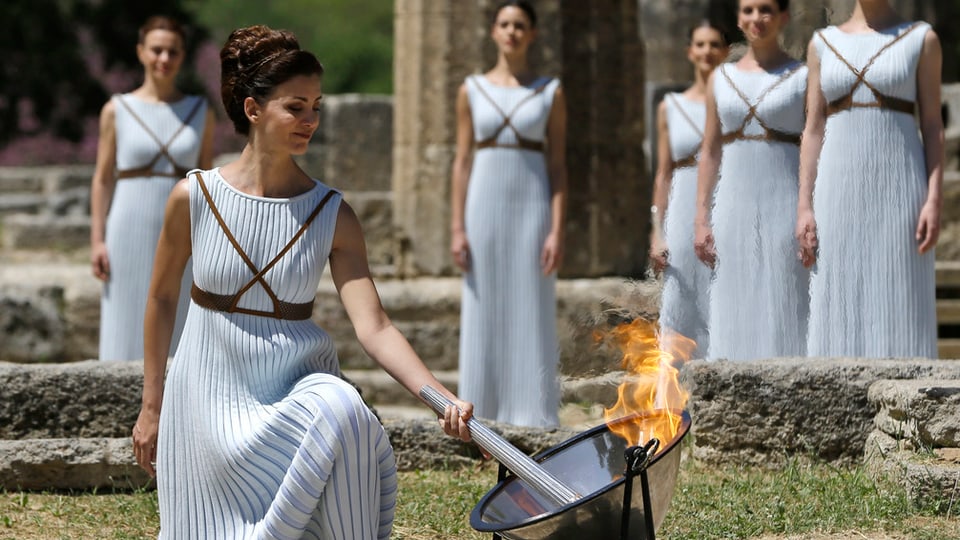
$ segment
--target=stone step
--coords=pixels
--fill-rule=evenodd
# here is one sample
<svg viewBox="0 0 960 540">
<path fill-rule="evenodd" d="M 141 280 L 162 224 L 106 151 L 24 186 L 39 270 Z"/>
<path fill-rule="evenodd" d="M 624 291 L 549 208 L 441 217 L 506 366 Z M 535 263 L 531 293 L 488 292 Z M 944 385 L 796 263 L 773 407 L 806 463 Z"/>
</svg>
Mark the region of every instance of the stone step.
<svg viewBox="0 0 960 540">
<path fill-rule="evenodd" d="M 937 300 L 936 304 L 937 314 L 937 320 L 939 325 L 949 325 L 960 324 L 960 298 L 956 299 L 948 299 L 942 298 Z"/>
<path fill-rule="evenodd" d="M 877 408 L 878 412 L 874 420 L 875 427 L 892 437 L 911 440 L 918 448 L 960 447 L 960 379 L 933 379 L 921 378 L 910 380 L 881 380 L 871 385 L 867 395 L 868 400 Z"/>
<path fill-rule="evenodd" d="M 938 340 L 938 356 L 942 359 L 956 359 L 960 360 L 960 338 L 943 338 Z"/>
<path fill-rule="evenodd" d="M 938 289 L 955 288 L 960 288 L 960 261 L 937 261 L 935 265 L 936 277 L 936 284 Z"/>
<path fill-rule="evenodd" d="M 80 215 L 72 216 L 15 214 L 4 217 L 2 224 L 2 245 L 5 249 L 14 250 L 46 250 L 67 251 L 85 248 L 89 245 L 90 233 L 90 217 Z"/>
</svg>

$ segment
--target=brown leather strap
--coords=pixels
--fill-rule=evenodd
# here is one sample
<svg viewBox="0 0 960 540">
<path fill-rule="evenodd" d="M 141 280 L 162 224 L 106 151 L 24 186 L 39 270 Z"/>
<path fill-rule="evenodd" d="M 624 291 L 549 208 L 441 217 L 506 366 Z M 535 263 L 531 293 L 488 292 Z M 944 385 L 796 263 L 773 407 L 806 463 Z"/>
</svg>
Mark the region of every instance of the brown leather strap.
<svg viewBox="0 0 960 540">
<path fill-rule="evenodd" d="M 176 166 L 174 172 L 158 172 L 149 167 L 143 167 L 143 168 L 123 170 L 117 173 L 117 179 L 123 179 L 149 177 L 167 177 L 179 179 L 184 178 L 189 171 Z"/>
<path fill-rule="evenodd" d="M 698 165 L 697 156 L 697 152 L 694 153 L 678 160 L 672 161 L 672 167 L 674 170 L 689 167 L 694 167 Z"/>
<path fill-rule="evenodd" d="M 292 312 L 299 313 L 307 308 L 298 307 L 306 304 L 294 304 L 280 300 L 264 278 L 265 273 L 275 266 L 279 261 L 304 233 L 326 204 L 336 192 L 332 189 L 324 196 L 297 232 L 278 254 L 265 266 L 259 270 L 235 239 L 217 208 L 199 172 L 194 173 L 204 196 L 214 216 L 227 238 L 246 265 L 254 274 L 250 281 L 236 293 L 232 295 L 219 295 L 211 293 L 205 293 L 214 300 L 204 299 L 208 304 L 219 306 L 210 308 L 222 311 L 244 313 L 285 319 L 284 313 Z M 241 298 L 256 283 L 260 284 L 273 303 L 274 308 L 273 312 L 259 311 L 238 307 Z M 229 302 L 218 298 L 228 298 Z"/>
<path fill-rule="evenodd" d="M 529 150 L 539 152 L 543 152 L 545 148 L 543 142 L 520 138 L 518 136 L 518 140 L 516 144 L 499 143 L 494 139 L 489 139 L 476 143 L 476 149 L 495 148 L 508 148 Z"/>
<path fill-rule="evenodd" d="M 801 134 L 794 134 L 785 132 L 771 128 L 767 128 L 762 134 L 750 135 L 744 134 L 742 128 L 734 132 L 730 132 L 722 135 L 721 140 L 722 144 L 728 144 L 737 140 L 778 142 L 796 145 L 800 144 L 801 138 Z"/>
<path fill-rule="evenodd" d="M 908 28 L 883 46 L 872 56 L 868 60 L 862 69 L 856 68 L 827 40 L 822 31 L 818 29 L 817 34 L 823 42 L 844 65 L 856 76 L 856 80 L 847 93 L 839 98 L 830 102 L 827 107 L 827 116 L 852 108 L 871 107 L 886 109 L 911 115 L 916 112 L 916 102 L 884 94 L 865 79 L 867 73 L 877 59 L 889 48 L 919 26 L 920 22 L 915 22 Z M 866 86 L 874 96 L 876 101 L 872 102 L 855 102 L 852 95 L 860 85 Z"/>
<path fill-rule="evenodd" d="M 191 298 L 199 306 L 216 311 L 264 316 L 285 320 L 306 320 L 312 317 L 314 301 L 297 304 L 276 300 L 274 312 L 245 309 L 234 305 L 236 295 L 222 295 L 211 293 L 200 288 L 194 283 L 191 289 Z"/>
<path fill-rule="evenodd" d="M 771 91 L 799 70 L 802 64 L 798 63 L 793 68 L 788 69 L 773 83 L 762 91 L 753 104 L 735 83 L 726 71 L 725 66 L 720 66 L 720 71 L 730 86 L 740 98 L 748 107 L 748 112 L 738 129 L 721 135 L 721 143 L 727 144 L 736 140 L 762 140 L 800 145 L 800 134 L 793 134 L 769 127 L 758 114 L 756 109 Z M 763 130 L 763 134 L 753 135 L 745 134 L 746 125 L 754 118 Z"/>
<path fill-rule="evenodd" d="M 491 96 L 485 91 L 480 83 L 474 83 L 479 91 L 503 118 L 503 122 L 496 130 L 492 136 L 476 143 L 476 148 L 479 149 L 496 147 L 509 148 L 516 148 L 541 152 L 545 151 L 543 142 L 525 138 L 520 133 L 511 123 L 511 118 L 521 106 L 544 90 L 552 79 L 547 79 L 547 81 L 535 88 L 533 92 L 525 97 L 513 107 L 509 114 L 505 113 Z M 515 144 L 500 144 L 495 141 L 501 132 L 508 127 L 513 131 L 518 142 Z"/>
<path fill-rule="evenodd" d="M 178 164 L 169 153 L 168 147 L 189 124 L 205 100 L 201 98 L 196 99 L 194 105 L 175 133 L 171 136 L 165 145 L 125 101 L 119 94 L 118 101 L 141 126 L 145 131 L 160 147 L 158 152 L 149 163 L 142 167 L 118 171 L 117 179 L 152 176 L 183 178 L 190 169 Z M 159 160 L 161 156 L 166 157 L 174 167 L 174 173 L 153 172 L 153 167 Z"/>
</svg>

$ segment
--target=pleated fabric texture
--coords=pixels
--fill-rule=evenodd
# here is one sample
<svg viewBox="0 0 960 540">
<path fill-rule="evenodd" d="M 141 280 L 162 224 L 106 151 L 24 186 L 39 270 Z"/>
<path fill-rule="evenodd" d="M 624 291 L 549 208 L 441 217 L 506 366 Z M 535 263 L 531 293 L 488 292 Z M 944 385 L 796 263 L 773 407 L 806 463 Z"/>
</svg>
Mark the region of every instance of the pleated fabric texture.
<svg viewBox="0 0 960 540">
<path fill-rule="evenodd" d="M 668 340 L 675 332 L 695 341 L 697 346 L 691 358 L 704 358 L 709 348 L 708 316 L 709 312 L 709 291 L 712 272 L 694 253 L 694 223 L 697 189 L 697 165 L 694 161 L 690 166 L 674 167 L 668 201 L 664 216 L 664 235 L 668 251 L 668 265 L 664 272 L 660 312 L 661 335 Z M 671 156 L 675 162 L 697 154 L 701 145 L 706 114 L 704 103 L 689 100 L 680 93 L 670 93 L 664 98 Z M 662 342 L 660 346 L 669 348 L 671 344 Z"/>
<path fill-rule="evenodd" d="M 541 251 L 551 224 L 551 189 L 544 152 L 505 147 L 476 148 L 466 197 L 465 228 L 471 252 L 470 269 L 464 276 L 459 357 L 460 397 L 474 403 L 477 416 L 516 425 L 542 427 L 558 425 L 559 387 L 557 376 L 559 352 L 556 324 L 556 273 L 544 276 L 540 264 Z M 525 139 L 544 142 L 548 119 L 559 80 L 539 79 L 527 87 L 503 87 L 492 84 L 484 76 L 470 76 L 466 83 L 476 142 L 492 137 L 503 124 L 503 114 L 510 115 L 510 122 Z M 497 144 L 517 144 L 516 134 L 508 127 L 498 133 Z"/>
<path fill-rule="evenodd" d="M 393 452 L 383 428 L 352 386 L 341 380 L 336 350 L 329 335 L 310 320 L 289 321 L 249 314 L 214 311 L 191 303 L 185 330 L 167 376 L 158 443 L 158 488 L 162 539 L 216 538 L 221 539 L 386 539 L 390 534 L 395 505 L 396 477 Z M 216 170 L 201 173 L 216 205 L 237 241 L 259 270 L 267 265 L 283 248 L 330 189 L 319 182 L 310 192 L 288 199 L 252 197 L 231 188 Z M 194 276 L 198 287 L 214 294 L 236 294 L 254 275 L 227 239 L 191 173 L 190 196 Z M 263 278 L 281 301 L 296 303 L 313 301 L 332 243 L 341 196 L 335 194 L 298 241 Z M 273 304 L 259 283 L 240 298 L 239 308 L 273 311 Z"/>
<path fill-rule="evenodd" d="M 841 111 L 828 117 L 814 191 L 814 208 L 819 234 L 819 257 L 811 279 L 810 355 L 824 356 L 897 357 L 937 357 L 934 251 L 919 256 L 915 236 L 918 217 L 928 192 L 925 156 L 915 116 L 883 108 L 861 107 Z M 823 30 L 823 36 L 855 68 L 861 71 L 878 51 L 904 32 L 910 31 L 880 55 L 866 71 L 865 80 L 885 95 L 915 102 L 917 95 L 917 68 L 925 34 L 931 28 L 925 23 L 906 23 L 884 31 L 850 35 L 833 26 Z M 821 65 L 821 88 L 828 103 L 849 92 L 858 78 L 815 33 L 813 40 Z M 854 102 L 873 103 L 878 100 L 863 83 L 853 93 Z"/>
<path fill-rule="evenodd" d="M 142 360 L 144 351 L 143 337 L 144 315 L 156 248 L 163 222 L 164 212 L 169 193 L 179 179 L 165 176 L 146 176 L 117 180 L 106 222 L 105 240 L 110 264 L 110 276 L 102 287 L 99 350 L 99 360 Z M 167 150 L 178 164 L 189 168 L 197 165 L 206 116 L 206 99 L 200 96 L 187 96 L 174 103 L 153 103 L 144 101 L 131 94 L 113 96 L 116 119 L 116 167 L 118 171 L 141 168 L 150 163 L 161 149 L 160 144 L 146 131 L 136 117 L 143 121 L 163 144 L 169 143 Z M 182 330 L 189 301 L 189 285 L 192 279 L 188 270 L 184 277 L 171 351 L 173 350 Z M 174 172 L 174 164 L 162 154 L 152 169 L 157 172 Z M 199 99 L 202 103 L 185 129 L 177 133 Z M 127 107 L 134 110 L 135 118 Z"/>
<path fill-rule="evenodd" d="M 794 234 L 797 213 L 799 146 L 772 139 L 741 139 L 724 144 L 712 215 L 713 230 L 718 259 L 710 295 L 710 339 L 709 358 L 740 361 L 775 357 L 804 355 L 809 302 L 808 293 L 808 272 L 800 263 Z M 758 137 L 770 132 L 763 127 L 798 136 L 803 130 L 807 68 L 794 63 L 771 71 L 746 72 L 727 62 L 714 73 L 714 94 L 723 134 L 734 132 L 742 125 L 746 137 Z M 747 100 L 738 95 L 737 88 Z"/>
</svg>

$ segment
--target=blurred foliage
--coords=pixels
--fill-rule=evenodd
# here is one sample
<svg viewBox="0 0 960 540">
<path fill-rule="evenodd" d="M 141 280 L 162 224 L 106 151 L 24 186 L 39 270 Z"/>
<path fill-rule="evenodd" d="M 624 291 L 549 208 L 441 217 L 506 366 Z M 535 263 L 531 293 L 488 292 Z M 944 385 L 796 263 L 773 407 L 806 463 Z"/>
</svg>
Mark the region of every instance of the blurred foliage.
<svg viewBox="0 0 960 540">
<path fill-rule="evenodd" d="M 185 4 L 210 31 L 219 46 L 223 44 L 232 29 L 255 24 L 265 24 L 273 28 L 290 30 L 298 36 L 302 47 L 316 54 L 325 67 L 324 92 L 333 94 L 349 92 L 391 94 L 392 90 L 393 0 L 285 0 L 281 2 L 266 2 L 262 0 L 185 0 Z"/>
<path fill-rule="evenodd" d="M 88 117 L 96 115 L 111 92 L 131 90 L 142 75 L 135 51 L 138 28 L 150 14 L 168 14 L 189 25 L 191 18 L 180 6 L 180 0 L 154 0 L 148 4 L 123 0 L 6 0 L 4 17 L 0 17 L 0 47 L 5 60 L 0 66 L 0 145 L 18 136 L 30 136 L 45 133 L 74 142 L 83 138 Z M 198 31 L 194 37 L 201 39 L 205 34 Z M 185 73 L 192 71 L 188 65 Z"/>
</svg>

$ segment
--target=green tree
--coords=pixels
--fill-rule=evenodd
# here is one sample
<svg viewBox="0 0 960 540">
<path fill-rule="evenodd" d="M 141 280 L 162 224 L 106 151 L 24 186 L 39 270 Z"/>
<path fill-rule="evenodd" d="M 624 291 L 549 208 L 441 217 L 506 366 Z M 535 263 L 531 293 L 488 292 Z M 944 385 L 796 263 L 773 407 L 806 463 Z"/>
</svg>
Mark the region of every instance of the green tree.
<svg viewBox="0 0 960 540">
<path fill-rule="evenodd" d="M 287 0 L 280 2 L 265 2 L 261 0 L 187 0 L 187 6 L 221 44 L 233 29 L 254 24 L 265 24 L 271 27 L 287 29 L 295 33 L 304 48 L 316 54 L 325 67 L 324 91 L 330 93 L 392 93 L 393 0 Z"/>
</svg>

